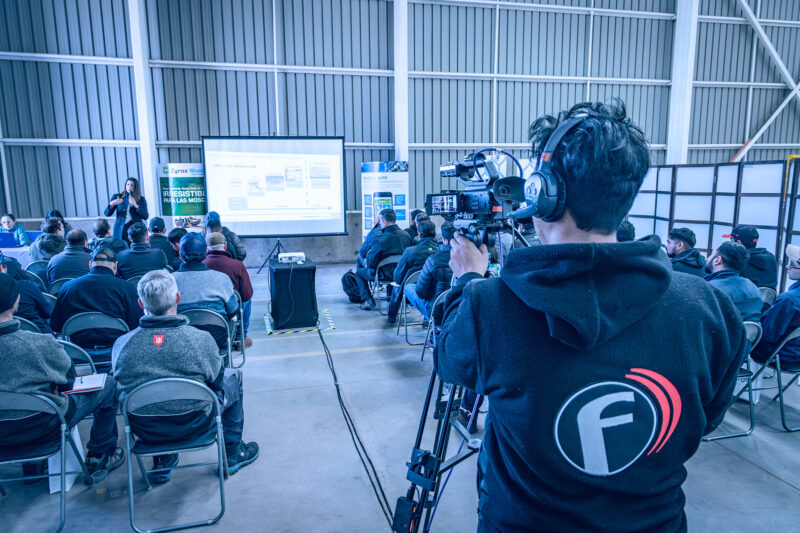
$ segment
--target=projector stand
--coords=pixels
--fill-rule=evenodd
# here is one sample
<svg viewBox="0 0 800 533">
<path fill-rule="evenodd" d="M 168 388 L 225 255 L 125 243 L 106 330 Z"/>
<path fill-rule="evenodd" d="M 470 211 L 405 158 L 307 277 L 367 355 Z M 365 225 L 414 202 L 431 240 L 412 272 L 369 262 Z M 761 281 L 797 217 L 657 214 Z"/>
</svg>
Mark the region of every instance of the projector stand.
<svg viewBox="0 0 800 533">
<path fill-rule="evenodd" d="M 257 275 L 259 274 L 273 256 L 282 252 L 286 252 L 285 248 L 282 244 L 280 239 L 278 237 L 277 242 L 271 251 L 267 256 L 261 266 L 257 271 Z"/>
</svg>

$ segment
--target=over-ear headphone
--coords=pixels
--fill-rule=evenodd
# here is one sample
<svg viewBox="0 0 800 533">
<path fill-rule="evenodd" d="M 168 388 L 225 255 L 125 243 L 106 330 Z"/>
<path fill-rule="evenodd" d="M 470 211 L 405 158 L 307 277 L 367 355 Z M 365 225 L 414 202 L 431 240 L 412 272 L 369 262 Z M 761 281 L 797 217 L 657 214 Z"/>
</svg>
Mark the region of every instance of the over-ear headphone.
<svg viewBox="0 0 800 533">
<path fill-rule="evenodd" d="M 562 178 L 552 171 L 552 155 L 564 137 L 583 121 L 584 117 L 568 119 L 557 126 L 548 139 L 539 157 L 536 169 L 525 182 L 524 193 L 527 206 L 515 212 L 512 218 L 523 218 L 531 216 L 550 222 L 558 221 L 563 215 L 566 202 L 566 189 Z"/>
</svg>

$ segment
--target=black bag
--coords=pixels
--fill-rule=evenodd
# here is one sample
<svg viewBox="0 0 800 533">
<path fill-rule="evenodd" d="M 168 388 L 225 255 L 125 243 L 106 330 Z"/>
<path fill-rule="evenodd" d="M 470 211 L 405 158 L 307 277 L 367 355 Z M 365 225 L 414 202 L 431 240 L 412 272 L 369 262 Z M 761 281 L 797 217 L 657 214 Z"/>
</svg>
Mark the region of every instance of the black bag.
<svg viewBox="0 0 800 533">
<path fill-rule="evenodd" d="M 343 289 L 349 298 L 350 302 L 355 303 L 361 303 L 360 291 L 356 279 L 355 273 L 351 270 L 344 274 L 341 281 Z"/>
</svg>

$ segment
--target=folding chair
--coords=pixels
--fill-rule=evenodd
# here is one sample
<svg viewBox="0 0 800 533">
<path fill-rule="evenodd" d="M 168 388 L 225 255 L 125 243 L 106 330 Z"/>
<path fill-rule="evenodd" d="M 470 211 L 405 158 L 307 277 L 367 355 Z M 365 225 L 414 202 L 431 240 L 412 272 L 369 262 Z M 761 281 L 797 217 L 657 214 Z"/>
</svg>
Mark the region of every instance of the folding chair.
<svg viewBox="0 0 800 533">
<path fill-rule="evenodd" d="M 49 285 L 47 292 L 52 295 L 57 296 L 60 290 L 67 282 L 71 281 L 76 278 L 62 278 L 54 281 Z"/>
<path fill-rule="evenodd" d="M 409 342 L 408 333 L 408 328 L 409 324 L 408 319 L 408 313 L 409 303 L 406 299 L 405 294 L 405 289 L 407 285 L 418 283 L 417 282 L 421 274 L 421 269 L 412 272 L 406 276 L 406 278 L 398 288 L 400 291 L 401 303 L 400 314 L 402 319 L 398 321 L 396 334 L 399 335 L 401 324 L 405 329 L 405 339 L 406 343 L 413 346 L 415 345 L 419 345 L 422 343 L 413 343 Z M 415 324 L 420 324 L 423 322 L 415 322 Z"/>
<path fill-rule="evenodd" d="M 771 306 L 777 297 L 777 291 L 770 287 L 758 287 L 761 293 L 761 297 L 766 306 Z"/>
<path fill-rule="evenodd" d="M 38 276 L 31 272 L 26 271 L 22 271 L 21 274 L 24 280 L 29 281 L 33 283 L 38 287 L 40 291 L 47 295 L 47 287 L 45 282 Z"/>
<path fill-rule="evenodd" d="M 42 294 L 45 298 L 47 300 L 53 304 L 55 304 L 57 300 L 57 296 L 55 296 L 43 290 Z"/>
<path fill-rule="evenodd" d="M 93 484 L 93 478 L 89 473 L 84 462 L 81 448 L 74 441 L 65 419 L 58 406 L 50 399 L 41 395 L 16 393 L 0 392 L 0 412 L 7 411 L 18 411 L 31 412 L 31 414 L 14 419 L 21 421 L 42 414 L 56 415 L 60 423 L 60 437 L 49 442 L 28 444 L 24 446 L 6 447 L 0 447 L 0 465 L 16 464 L 43 461 L 61 452 L 61 459 L 60 473 L 55 474 L 51 473 L 13 478 L 2 478 L 0 481 L 22 481 L 30 479 L 40 479 L 59 476 L 60 480 L 60 519 L 59 524 L 55 531 L 58 533 L 64 528 L 66 511 L 66 476 L 84 474 L 88 483 Z M 81 467 L 81 471 L 66 472 L 66 442 L 68 441 Z"/>
<path fill-rule="evenodd" d="M 750 425 L 747 431 L 741 432 L 717 435 L 710 437 L 703 437 L 703 441 L 708 442 L 716 440 L 746 436 L 748 436 L 754 431 L 755 425 L 753 394 L 752 384 L 754 376 L 751 367 L 751 360 L 749 354 L 745 357 L 744 368 L 740 367 L 737 378 L 737 382 L 743 379 L 745 380 L 745 385 L 742 391 L 747 390 L 748 394 L 748 401 Z M 761 324 L 757 322 L 745 321 L 744 324 L 747 339 L 749 342 L 751 351 L 760 341 L 763 333 Z M 730 407 L 740 396 L 741 392 L 731 400 L 726 408 L 726 412 Z"/>
<path fill-rule="evenodd" d="M 46 273 L 49 261 L 39 260 L 38 261 L 34 261 L 27 265 L 25 270 L 36 276 L 43 283 L 46 288 L 47 284 L 47 277 Z"/>
<path fill-rule="evenodd" d="M 99 312 L 83 312 L 72 316 L 67 320 L 62 328 L 62 339 L 72 343 L 71 337 L 77 333 L 88 330 L 104 329 L 119 332 L 119 337 L 129 331 L 127 324 L 121 319 L 109 316 Z M 112 348 L 108 348 L 95 348 L 90 350 L 83 348 L 91 357 L 97 367 L 101 367 L 103 371 L 109 370 L 111 366 L 110 357 Z M 100 358 L 105 359 L 108 355 L 108 361 L 95 361 Z"/>
<path fill-rule="evenodd" d="M 133 530 L 140 533 L 156 533 L 213 524 L 221 519 L 225 511 L 224 480 L 227 476 L 228 469 L 223 436 L 220 405 L 217 397 L 208 387 L 196 381 L 182 378 L 163 378 L 144 383 L 127 394 L 122 403 L 121 410 L 125 426 L 125 437 L 126 449 L 129 459 L 127 464 L 130 523 Z M 221 510 L 214 518 L 153 529 L 142 530 L 135 523 L 133 472 L 131 457 L 135 456 L 148 490 L 153 489 L 147 474 L 163 471 L 160 469 L 145 470 L 141 457 L 148 457 L 204 450 L 217 444 L 218 457 L 216 461 L 196 463 L 172 467 L 170 471 L 200 466 L 217 465 L 219 479 Z M 133 438 L 137 427 L 131 425 L 130 416 L 143 407 L 174 400 L 186 400 L 208 402 L 213 406 L 212 413 L 215 423 L 211 428 L 202 435 L 175 441 L 156 443 Z M 169 428 L 170 420 L 176 415 L 147 415 L 159 417 L 159 423 Z"/>
<path fill-rule="evenodd" d="M 775 369 L 778 383 L 777 387 L 761 387 L 750 390 L 765 390 L 778 389 L 778 394 L 772 400 L 779 399 L 781 418 L 782 425 L 786 431 L 791 432 L 800 431 L 800 427 L 789 427 L 786 421 L 785 404 L 783 395 L 784 391 L 796 381 L 800 375 L 800 366 L 794 366 L 790 368 L 785 367 L 781 367 L 780 356 L 780 352 L 787 343 L 799 337 L 800 337 L 800 326 L 788 333 L 782 338 L 777 347 L 767 360 L 763 363 L 761 368 L 752 376 L 751 381 L 754 383 L 767 368 L 771 368 Z M 794 376 L 787 385 L 783 386 L 782 381 L 782 372 L 794 374 Z M 744 389 L 738 393 L 734 399 L 738 399 L 744 391 Z"/>
<path fill-rule="evenodd" d="M 237 326 L 241 337 L 241 346 L 242 362 L 238 365 L 233 365 L 231 360 L 231 368 L 240 368 L 244 366 L 246 358 L 245 353 L 245 341 L 244 318 L 242 297 L 238 291 L 234 290 L 234 294 L 236 298 L 238 307 L 237 314 L 235 318 L 235 322 L 232 329 L 232 342 L 235 341 Z"/>
<path fill-rule="evenodd" d="M 428 347 L 429 341 L 432 349 L 435 345 L 437 324 L 435 322 L 436 310 L 439 305 L 444 305 L 444 302 L 451 289 L 447 289 L 438 296 L 435 299 L 431 308 L 431 317 L 425 340 L 423 347 L 420 362 L 424 361 L 425 352 Z M 437 325 L 440 329 L 441 324 Z"/>
<path fill-rule="evenodd" d="M 143 276 L 135 276 L 130 278 L 129 278 L 125 281 L 127 281 L 133 284 L 134 288 L 138 286 L 138 282 L 142 279 Z"/>
<path fill-rule="evenodd" d="M 188 309 L 181 313 L 189 319 L 190 325 L 204 331 L 210 332 L 211 328 L 225 328 L 226 332 L 226 346 L 224 350 L 220 349 L 219 357 L 224 357 L 228 367 L 232 367 L 231 330 L 230 324 L 222 315 L 212 310 L 204 309 Z"/>
<path fill-rule="evenodd" d="M 14 316 L 13 318 L 18 321 L 19 321 L 20 325 L 20 330 L 32 332 L 41 334 L 42 332 L 40 328 L 35 324 L 29 320 L 19 316 Z"/>
<path fill-rule="evenodd" d="M 387 315 L 381 309 L 380 301 L 389 300 L 388 287 L 393 280 L 393 272 L 403 255 L 392 255 L 385 258 L 379 262 L 376 268 L 375 280 L 371 282 L 372 288 L 371 292 L 373 300 L 377 301 L 377 309 L 381 315 Z M 381 298 L 378 296 L 381 290 L 385 290 L 385 297 Z"/>
<path fill-rule="evenodd" d="M 75 364 L 77 376 L 82 376 L 97 373 L 96 367 L 90 355 L 82 348 L 68 341 L 62 339 L 58 339 L 57 342 L 61 344 L 67 354 Z"/>
</svg>

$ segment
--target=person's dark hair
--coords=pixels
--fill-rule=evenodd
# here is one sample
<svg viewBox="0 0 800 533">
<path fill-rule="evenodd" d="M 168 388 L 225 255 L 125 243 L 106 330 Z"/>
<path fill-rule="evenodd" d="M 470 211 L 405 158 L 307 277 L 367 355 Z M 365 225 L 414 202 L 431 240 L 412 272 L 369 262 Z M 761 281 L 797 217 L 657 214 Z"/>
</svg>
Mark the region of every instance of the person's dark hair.
<svg viewBox="0 0 800 533">
<path fill-rule="evenodd" d="M 54 210 L 49 211 L 46 216 L 46 218 L 53 218 L 58 219 L 62 221 L 64 220 L 64 218 L 60 211 L 54 209 Z"/>
<path fill-rule="evenodd" d="M 211 219 L 213 220 L 208 221 L 206 225 L 206 228 L 212 233 L 218 232 L 222 233 L 222 225 L 220 220 L 216 219 Z"/>
<path fill-rule="evenodd" d="M 122 193 L 121 193 L 123 197 L 127 195 L 127 191 L 126 190 L 128 181 L 134 183 L 134 190 L 132 194 L 137 203 L 141 200 L 141 194 L 140 185 L 138 179 L 132 177 L 128 177 L 124 185 Z"/>
<path fill-rule="evenodd" d="M 583 118 L 582 122 L 563 138 L 552 154 L 552 171 L 564 181 L 566 192 L 566 207 L 574 219 L 578 228 L 585 231 L 596 230 L 607 235 L 614 233 L 629 211 L 650 165 L 649 151 L 643 131 L 628 119 L 624 102 L 618 98 L 613 98 L 606 104 L 599 102 L 585 102 L 577 104 L 568 111 L 561 111 L 557 118 L 549 115 L 540 116 L 529 128 L 529 136 L 535 157 L 541 153 L 549 137 L 560 123 L 571 118 Z"/>
<path fill-rule="evenodd" d="M 379 214 L 382 218 L 388 223 L 392 224 L 396 222 L 396 212 L 392 209 L 382 209 Z"/>
<path fill-rule="evenodd" d="M 449 222 L 445 222 L 441 228 L 441 232 L 442 238 L 449 241 L 453 239 L 455 232 L 455 228 L 453 224 Z"/>
<path fill-rule="evenodd" d="M 415 222 L 417 225 L 421 222 L 425 220 L 430 220 L 430 219 L 427 214 L 423 212 L 423 213 L 417 215 Z"/>
<path fill-rule="evenodd" d="M 144 243 L 146 239 L 148 232 L 146 225 L 140 221 L 131 225 L 128 229 L 128 237 L 132 243 Z"/>
<path fill-rule="evenodd" d="M 106 246 L 100 246 L 93 251 L 91 255 L 91 262 L 106 262 L 117 263 L 117 255 L 113 248 Z"/>
<path fill-rule="evenodd" d="M 93 227 L 93 231 L 96 237 L 103 238 L 107 236 L 110 229 L 110 225 L 107 220 L 102 218 L 97 220 Z"/>
<path fill-rule="evenodd" d="M 426 213 L 422 210 L 418 209 L 415 209 L 410 212 L 410 224 L 412 225 L 416 225 L 416 219 L 419 214 L 423 214 Z"/>
<path fill-rule="evenodd" d="M 59 228 L 63 228 L 63 221 L 57 218 L 48 218 L 43 221 L 40 227 L 42 233 L 52 234 L 56 234 Z"/>
<path fill-rule="evenodd" d="M 729 242 L 724 242 L 717 248 L 716 253 L 722 260 L 726 268 L 740 273 L 746 266 L 749 261 L 749 253 L 746 247 L 741 244 Z"/>
<path fill-rule="evenodd" d="M 189 232 L 184 228 L 175 228 L 170 231 L 168 235 L 168 239 L 171 244 L 179 244 L 182 237 Z"/>
<path fill-rule="evenodd" d="M 674 228 L 669 232 L 668 237 L 670 239 L 680 241 L 686 244 L 689 248 L 693 248 L 696 244 L 696 235 L 691 229 L 687 228 Z"/>
<path fill-rule="evenodd" d="M 67 243 L 70 245 L 84 245 L 87 240 L 87 236 L 84 231 L 79 229 L 75 229 L 70 231 L 67 235 Z"/>
<path fill-rule="evenodd" d="M 635 238 L 635 229 L 632 223 L 628 220 L 624 220 L 620 225 L 616 232 L 618 242 L 622 242 L 633 241 Z"/>
<path fill-rule="evenodd" d="M 4 217 L 8 217 L 9 218 L 14 222 L 16 222 L 16 219 L 14 215 L 10 213 L 5 213 L 0 218 Z"/>
<path fill-rule="evenodd" d="M 427 237 L 435 237 L 436 233 L 436 228 L 434 223 L 428 218 L 419 222 L 417 226 L 419 235 L 424 238 Z"/>
</svg>

